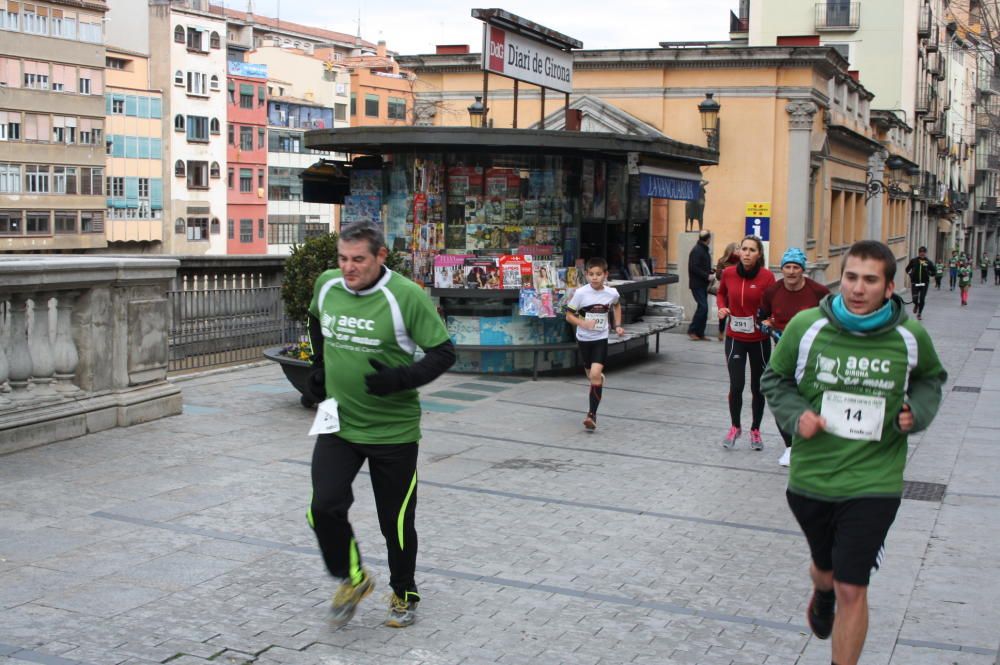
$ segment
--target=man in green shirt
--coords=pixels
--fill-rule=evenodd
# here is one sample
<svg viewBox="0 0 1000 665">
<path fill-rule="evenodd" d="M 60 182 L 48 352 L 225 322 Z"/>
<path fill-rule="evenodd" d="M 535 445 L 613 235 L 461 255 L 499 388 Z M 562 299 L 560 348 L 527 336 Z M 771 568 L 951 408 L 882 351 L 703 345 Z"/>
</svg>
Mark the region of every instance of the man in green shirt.
<svg viewBox="0 0 1000 665">
<path fill-rule="evenodd" d="M 825 297 L 818 307 L 801 312 L 790 321 L 762 379 L 762 388 L 780 427 L 794 433 L 787 500 L 808 541 L 812 558 L 811 574 L 814 590 L 806 616 L 813 633 L 822 640 L 833 634 L 832 657 L 833 665 L 856 665 L 864 645 L 868 621 L 867 590 L 871 573 L 883 560 L 885 539 L 900 504 L 908 434 L 927 428 L 941 402 L 941 388 L 947 377 L 927 332 L 916 321 L 908 319 L 902 300 L 893 295 L 896 258 L 887 246 L 874 240 L 855 243 L 844 257 L 839 295 Z"/>
<path fill-rule="evenodd" d="M 337 412 L 340 428 L 318 436 L 312 457 L 312 499 L 308 516 L 330 575 L 341 581 L 332 602 L 332 622 L 339 627 L 351 619 L 357 604 L 375 588 L 370 574 L 361 564 L 361 557 L 347 513 L 353 501 L 352 484 L 364 461 L 368 462 L 379 522 L 387 546 L 392 594 L 386 626 L 401 627 L 413 624 L 419 596 L 414 578 L 417 549 L 415 518 L 417 477 L 416 472 L 421 412 L 417 388 L 435 379 L 455 362 L 454 346 L 435 307 L 419 285 L 383 266 L 388 254 L 380 227 L 362 222 L 343 228 L 338 243 L 339 269 L 325 271 L 316 281 L 309 319 L 315 367 L 310 385 L 321 410 Z M 426 353 L 418 363 L 413 360 L 417 347 Z"/>
</svg>

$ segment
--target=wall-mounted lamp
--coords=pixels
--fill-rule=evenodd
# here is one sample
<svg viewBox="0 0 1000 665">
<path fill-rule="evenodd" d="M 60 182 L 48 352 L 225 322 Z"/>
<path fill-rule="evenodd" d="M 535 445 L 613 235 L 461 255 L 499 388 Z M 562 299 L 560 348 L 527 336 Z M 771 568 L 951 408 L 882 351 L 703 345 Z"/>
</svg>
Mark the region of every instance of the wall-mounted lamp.
<svg viewBox="0 0 1000 665">
<path fill-rule="evenodd" d="M 484 125 L 484 120 L 488 109 L 483 105 L 481 96 L 476 96 L 474 102 L 467 109 L 470 121 L 470 126 L 474 128 L 482 128 Z"/>
<path fill-rule="evenodd" d="M 721 106 L 717 101 L 713 99 L 713 93 L 706 93 L 705 98 L 698 106 L 701 119 L 702 130 L 706 134 L 708 147 L 713 150 L 719 151 L 719 132 L 720 128 L 719 113 Z"/>
<path fill-rule="evenodd" d="M 875 179 L 871 171 L 866 172 L 866 202 L 875 196 L 882 193 L 888 193 L 892 196 L 899 196 L 907 193 L 902 188 L 898 182 L 890 179 L 891 173 L 903 170 L 905 166 L 905 160 L 896 155 L 892 155 L 886 160 L 885 165 L 886 171 L 885 182 Z"/>
</svg>

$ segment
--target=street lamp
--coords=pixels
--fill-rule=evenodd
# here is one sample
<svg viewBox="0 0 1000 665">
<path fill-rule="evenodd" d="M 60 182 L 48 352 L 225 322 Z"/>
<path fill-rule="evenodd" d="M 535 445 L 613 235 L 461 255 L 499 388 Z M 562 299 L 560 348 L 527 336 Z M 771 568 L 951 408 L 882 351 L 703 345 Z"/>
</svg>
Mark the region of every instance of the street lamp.
<svg viewBox="0 0 1000 665">
<path fill-rule="evenodd" d="M 873 174 L 870 170 L 866 174 L 866 202 L 875 196 L 882 193 L 887 193 L 893 196 L 900 196 L 905 192 L 900 185 L 898 179 L 891 179 L 893 172 L 901 171 L 905 166 L 905 160 L 897 155 L 892 155 L 885 161 L 885 181 L 875 179 Z"/>
<path fill-rule="evenodd" d="M 909 179 L 911 190 L 911 195 L 915 198 L 920 197 L 920 189 L 922 185 L 922 173 L 919 167 L 914 165 L 906 167 L 906 172 Z"/>
<path fill-rule="evenodd" d="M 486 115 L 488 109 L 483 105 L 481 96 L 476 96 L 474 102 L 467 108 L 470 120 L 470 126 L 474 128 L 483 128 Z"/>
<path fill-rule="evenodd" d="M 719 127 L 720 129 L 719 113 L 721 106 L 717 101 L 713 99 L 713 93 L 705 93 L 705 99 L 697 106 L 701 117 L 701 127 L 707 138 L 708 147 L 713 150 L 718 151 L 719 147 Z"/>
</svg>

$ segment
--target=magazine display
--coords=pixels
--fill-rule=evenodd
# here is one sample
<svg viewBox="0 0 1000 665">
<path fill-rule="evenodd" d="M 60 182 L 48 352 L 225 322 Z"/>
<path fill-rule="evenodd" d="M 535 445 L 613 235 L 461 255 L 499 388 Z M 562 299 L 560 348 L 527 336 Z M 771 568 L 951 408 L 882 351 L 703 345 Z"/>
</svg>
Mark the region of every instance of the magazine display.
<svg viewBox="0 0 1000 665">
<path fill-rule="evenodd" d="M 504 255 L 499 258 L 499 263 L 502 274 L 503 289 L 511 289 L 532 288 L 532 262 L 526 257 L 518 255 Z"/>
<path fill-rule="evenodd" d="M 467 255 L 452 255 L 442 254 L 434 257 L 434 275 L 435 273 L 434 286 L 437 288 L 465 288 L 465 276 L 464 272 L 465 258 L 471 258 Z"/>
</svg>

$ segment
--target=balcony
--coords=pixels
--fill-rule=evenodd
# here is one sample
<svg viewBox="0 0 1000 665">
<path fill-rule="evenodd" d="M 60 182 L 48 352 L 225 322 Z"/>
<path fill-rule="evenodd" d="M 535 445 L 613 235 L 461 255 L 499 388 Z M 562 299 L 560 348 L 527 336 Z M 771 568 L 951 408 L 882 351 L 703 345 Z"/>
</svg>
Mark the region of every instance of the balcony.
<svg viewBox="0 0 1000 665">
<path fill-rule="evenodd" d="M 998 211 L 997 204 L 997 196 L 984 196 L 976 194 L 976 208 L 978 212 L 995 213 Z"/>
<path fill-rule="evenodd" d="M 931 29 L 924 43 L 924 47 L 927 53 L 936 53 L 939 49 L 939 31 L 936 25 L 932 25 Z"/>
<path fill-rule="evenodd" d="M 947 117 L 943 114 L 932 117 L 928 116 L 925 120 L 926 129 L 929 134 L 934 137 L 941 137 L 946 135 L 947 131 Z"/>
<path fill-rule="evenodd" d="M 944 56 L 939 52 L 935 53 L 929 53 L 927 57 L 927 63 L 926 70 L 937 80 L 944 80 L 945 76 Z"/>
<path fill-rule="evenodd" d="M 927 84 L 923 84 L 918 87 L 915 103 L 915 114 L 926 114 L 935 115 L 936 111 L 937 93 L 933 86 Z"/>
<path fill-rule="evenodd" d="M 1000 155 L 987 153 L 984 149 L 984 151 L 977 151 L 976 162 L 976 169 L 980 171 L 1000 171 Z"/>
<path fill-rule="evenodd" d="M 747 33 L 749 30 L 749 17 L 740 17 L 731 11 L 730 14 L 730 34 L 741 33 Z"/>
<path fill-rule="evenodd" d="M 925 5 L 920 12 L 918 22 L 918 30 L 917 32 L 918 38 L 928 38 L 931 33 L 933 25 L 933 18 L 931 9 L 929 5 Z"/>
<path fill-rule="evenodd" d="M 838 0 L 832 0 L 815 4 L 815 30 L 820 31 L 857 31 L 860 26 L 860 2 L 846 2 Z"/>
</svg>

